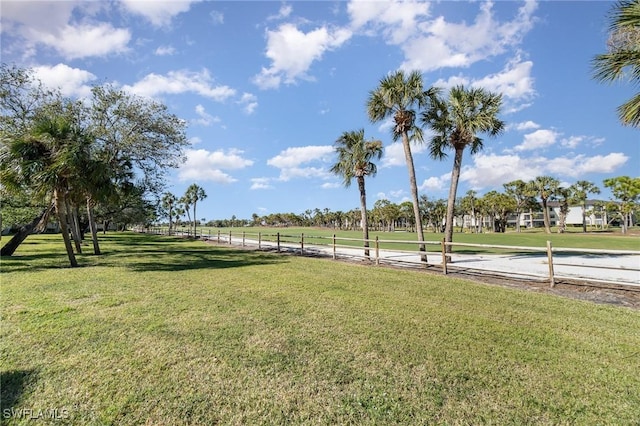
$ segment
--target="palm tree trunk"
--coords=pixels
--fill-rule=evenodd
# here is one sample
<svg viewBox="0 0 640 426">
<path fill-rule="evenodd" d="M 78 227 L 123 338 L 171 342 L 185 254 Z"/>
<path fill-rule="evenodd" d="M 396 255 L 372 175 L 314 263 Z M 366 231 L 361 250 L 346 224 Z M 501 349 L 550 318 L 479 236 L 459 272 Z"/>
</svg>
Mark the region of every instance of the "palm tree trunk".
<svg viewBox="0 0 640 426">
<path fill-rule="evenodd" d="M 411 193 L 418 240 L 421 244 L 419 244 L 419 250 L 426 253 L 421 256 L 421 260 L 427 262 L 426 247 L 424 243 L 424 237 L 421 216 L 420 212 L 415 169 L 410 147 L 408 135 L 406 131 L 402 133 L 402 141 L 409 175 L 410 189 Z"/>
<path fill-rule="evenodd" d="M 197 231 L 196 206 L 197 202 L 194 202 L 193 209 L 193 222 L 194 234 L 194 238 L 197 238 Z M 232 225 L 233 227 L 233 222 Z"/>
<path fill-rule="evenodd" d="M 97 234 L 97 227 L 94 216 L 93 211 L 93 205 L 89 196 L 87 199 L 87 214 L 89 222 L 90 231 L 91 233 L 94 251 L 95 256 L 101 254 L 98 241 Z"/>
<path fill-rule="evenodd" d="M 453 224 L 455 201 L 461 168 L 461 164 L 463 155 L 463 149 L 456 149 L 454 158 L 454 162 L 452 170 L 450 189 L 448 198 L 445 228 L 445 242 L 452 242 L 453 236 Z M 451 246 L 446 246 L 445 249 L 446 253 L 450 253 L 452 248 Z"/>
<path fill-rule="evenodd" d="M 39 227 L 42 223 L 47 221 L 53 206 L 51 206 L 42 210 L 42 211 L 38 216 L 33 219 L 31 223 L 22 226 L 14 236 L 4 245 L 0 251 L 0 256 L 12 256 L 20 245 L 32 232 Z"/>
<path fill-rule="evenodd" d="M 66 216 L 67 216 L 70 222 L 70 227 L 71 233 L 75 247 L 76 253 L 81 254 L 82 252 L 80 234 L 78 219 L 75 209 L 71 205 L 70 201 L 67 199 L 65 199 Z"/>
<path fill-rule="evenodd" d="M 70 267 L 77 267 L 78 265 L 73 249 L 70 237 L 69 236 L 69 230 L 67 224 L 67 213 L 65 209 L 65 202 L 62 198 L 59 189 L 54 190 L 54 195 L 56 211 L 65 246 L 70 263 Z"/>
<path fill-rule="evenodd" d="M 586 204 L 584 201 L 581 203 L 582 211 L 582 223 L 583 233 L 585 233 L 587 232 L 586 219 Z"/>
<path fill-rule="evenodd" d="M 361 215 L 362 229 L 363 233 L 364 247 L 364 255 L 367 259 L 370 257 L 369 244 L 368 222 L 367 213 L 366 200 L 365 181 L 364 176 L 358 176 L 357 178 L 360 195 Z"/>
<path fill-rule="evenodd" d="M 545 231 L 547 234 L 551 234 L 549 213 L 547 203 L 547 199 L 543 198 L 542 200 L 543 210 L 543 219 L 544 223 Z"/>
</svg>

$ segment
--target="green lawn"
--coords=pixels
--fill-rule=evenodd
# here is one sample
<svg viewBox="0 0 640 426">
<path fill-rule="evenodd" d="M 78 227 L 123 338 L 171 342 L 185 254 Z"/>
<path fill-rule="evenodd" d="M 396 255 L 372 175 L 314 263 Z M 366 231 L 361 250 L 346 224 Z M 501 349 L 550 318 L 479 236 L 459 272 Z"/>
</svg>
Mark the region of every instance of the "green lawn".
<svg viewBox="0 0 640 426">
<path fill-rule="evenodd" d="M 31 236 L 13 258 L 2 258 L 0 368 L 3 424 L 34 424 L 23 416 L 56 415 L 63 418 L 50 423 L 131 425 L 232 424 L 637 424 L 640 419 L 640 311 L 475 283 L 413 271 L 404 271 L 206 245 L 202 242 L 135 234 L 112 234 L 102 237 L 103 257 L 81 255 L 81 268 L 68 269 L 60 236 Z"/>
</svg>

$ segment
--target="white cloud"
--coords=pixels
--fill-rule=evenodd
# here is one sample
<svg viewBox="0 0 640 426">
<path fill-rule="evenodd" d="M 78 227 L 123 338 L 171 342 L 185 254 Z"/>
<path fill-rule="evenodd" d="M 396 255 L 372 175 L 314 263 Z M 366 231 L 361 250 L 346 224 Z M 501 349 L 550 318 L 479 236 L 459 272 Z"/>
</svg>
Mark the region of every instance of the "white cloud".
<svg viewBox="0 0 640 426">
<path fill-rule="evenodd" d="M 517 15 L 510 21 L 498 21 L 493 14 L 493 2 L 481 2 L 479 12 L 473 24 L 447 22 L 443 16 L 419 23 L 416 27 L 415 34 L 405 41 L 391 43 L 400 45 L 405 55 L 405 60 L 401 67 L 405 69 L 418 69 L 424 71 L 430 71 L 446 67 L 467 67 L 478 61 L 502 54 L 508 49 L 520 44 L 524 35 L 533 27 L 534 19 L 532 15 L 537 6 L 535 2 L 528 2 L 519 8 Z"/>
<path fill-rule="evenodd" d="M 37 30 L 31 32 L 36 35 L 34 39 L 43 44 L 55 50 L 64 57 L 69 60 L 95 56 L 105 56 L 115 53 L 122 53 L 128 50 L 127 46 L 131 38 L 131 34 L 128 29 L 118 29 L 106 23 L 94 25 L 81 24 L 77 26 L 67 25 L 55 33 L 42 33 Z"/>
<path fill-rule="evenodd" d="M 439 177 L 430 177 L 424 180 L 422 184 L 419 185 L 418 190 L 422 192 L 426 192 L 439 191 L 445 190 L 448 186 L 448 180 L 450 180 L 450 175 L 443 175 Z"/>
<path fill-rule="evenodd" d="M 220 25 L 224 23 L 224 14 L 221 12 L 213 10 L 214 11 L 211 11 L 209 15 L 213 24 L 216 25 Z"/>
<path fill-rule="evenodd" d="M 165 56 L 172 55 L 176 53 L 176 49 L 174 47 L 170 46 L 160 46 L 155 50 L 154 54 L 158 56 Z"/>
<path fill-rule="evenodd" d="M 128 0 L 120 0 L 126 11 L 142 16 L 157 27 L 169 25 L 174 16 L 180 13 L 188 11 L 191 5 L 195 1 L 191 0 L 152 1 Z"/>
<path fill-rule="evenodd" d="M 341 183 L 337 182 L 326 182 L 321 185 L 322 190 L 323 189 L 332 189 L 339 188 L 343 186 Z"/>
<path fill-rule="evenodd" d="M 279 10 L 278 14 L 269 16 L 268 15 L 267 20 L 275 20 L 284 19 L 288 17 L 289 17 L 293 10 L 292 5 L 282 4 Z"/>
<path fill-rule="evenodd" d="M 208 70 L 204 69 L 200 72 L 191 72 L 187 70 L 170 71 L 165 75 L 160 75 L 153 73 L 147 75 L 141 80 L 130 86 L 124 86 L 123 89 L 135 94 L 148 97 L 153 97 L 164 94 L 178 94 L 190 92 L 222 102 L 235 94 L 235 90 L 225 85 L 212 86 L 213 81 Z"/>
<path fill-rule="evenodd" d="M 263 178 L 252 178 L 251 180 L 252 184 L 250 188 L 251 190 L 268 189 L 273 189 L 273 187 L 270 183 L 271 179 L 262 177 Z"/>
<path fill-rule="evenodd" d="M 234 149 L 226 150 L 219 150 L 211 152 L 204 149 L 191 149 L 186 151 L 186 161 L 180 168 L 178 175 L 179 181 L 212 181 L 220 183 L 231 183 L 237 180 L 222 170 L 236 170 L 245 168 L 253 165 L 253 161 L 242 157 L 243 151 Z"/>
<path fill-rule="evenodd" d="M 529 120 L 524 122 L 516 123 L 513 126 L 516 130 L 521 131 L 533 130 L 537 129 L 541 126 L 540 125 L 534 122 Z"/>
<path fill-rule="evenodd" d="M 413 1 L 351 1 L 348 5 L 348 10 L 351 20 L 351 24 L 354 30 L 362 31 L 366 34 L 371 35 L 383 34 L 390 44 L 401 44 L 414 34 L 420 17 L 425 18 L 429 15 L 430 4 L 427 2 L 421 2 Z"/>
<path fill-rule="evenodd" d="M 240 99 L 237 103 L 243 107 L 243 111 L 250 116 L 255 110 L 258 106 L 257 97 L 250 93 L 244 92 Z"/>
<path fill-rule="evenodd" d="M 461 173 L 460 181 L 469 183 L 474 189 L 491 188 L 498 187 L 505 183 L 518 179 L 529 181 L 538 176 L 548 175 L 569 177 L 573 179 L 578 179 L 592 173 L 612 173 L 627 162 L 629 157 L 622 153 L 611 153 L 606 155 L 596 155 L 589 157 L 585 155 L 569 156 L 549 158 L 541 156 L 529 157 L 523 157 L 516 155 L 477 154 L 473 158 L 473 165 L 464 167 Z"/>
<path fill-rule="evenodd" d="M 262 89 L 278 88 L 281 83 L 292 84 L 299 79 L 310 79 L 307 73 L 313 62 L 320 59 L 325 52 L 339 47 L 351 37 L 351 31 L 344 29 L 336 29 L 325 27 L 320 27 L 307 33 L 300 31 L 294 24 L 286 23 L 271 31 L 267 30 L 267 48 L 265 54 L 271 61 L 271 65 L 268 69 L 263 67 L 260 73 L 253 78 L 253 82 Z"/>
<path fill-rule="evenodd" d="M 523 143 L 514 147 L 514 150 L 519 151 L 527 151 L 543 149 L 556 143 L 560 135 L 556 131 L 545 129 L 539 129 L 531 133 L 524 135 L 524 139 Z"/>
<path fill-rule="evenodd" d="M 405 154 L 403 144 L 400 142 L 393 142 L 393 143 L 384 147 L 384 154 L 381 163 L 381 167 L 406 166 Z M 427 150 L 427 143 L 410 142 L 411 150 L 413 155 L 421 153 Z"/>
<path fill-rule="evenodd" d="M 83 98 L 89 96 L 91 92 L 91 87 L 86 84 L 97 79 L 95 75 L 85 70 L 70 67 L 61 63 L 54 66 L 38 66 L 33 68 L 35 77 L 39 80 L 46 86 L 55 89 L 59 89 L 62 94 L 66 96 Z"/>
<path fill-rule="evenodd" d="M 324 179 L 328 179 L 331 175 L 325 167 L 309 166 L 301 167 L 311 163 L 327 163 L 333 159 L 334 149 L 331 145 L 326 146 L 316 146 L 294 147 L 286 149 L 276 156 L 268 160 L 266 164 L 280 169 L 279 181 L 287 181 L 293 178 L 311 178 L 315 177 Z"/>
<path fill-rule="evenodd" d="M 192 122 L 205 126 L 209 126 L 212 123 L 218 123 L 222 120 L 216 116 L 215 117 L 207 113 L 205 109 L 202 105 L 199 104 L 195 107 L 195 111 L 199 118 L 192 120 Z"/>
</svg>

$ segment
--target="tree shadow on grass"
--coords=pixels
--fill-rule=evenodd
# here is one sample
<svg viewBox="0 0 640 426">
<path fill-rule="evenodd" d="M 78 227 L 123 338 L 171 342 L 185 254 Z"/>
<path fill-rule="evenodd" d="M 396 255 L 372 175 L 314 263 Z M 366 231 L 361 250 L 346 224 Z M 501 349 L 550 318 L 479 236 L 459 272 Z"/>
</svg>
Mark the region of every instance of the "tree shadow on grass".
<svg viewBox="0 0 640 426">
<path fill-rule="evenodd" d="M 17 405 L 19 403 L 23 393 L 37 381 L 37 372 L 34 370 L 10 370 L 8 371 L 0 371 L 0 400 L 2 403 L 3 412 L 12 408 L 18 408 Z M 3 415 L 1 419 L 5 419 Z"/>
<path fill-rule="evenodd" d="M 258 265 L 279 264 L 289 262 L 286 258 L 276 255 L 233 249 L 209 247 L 207 249 L 193 250 L 172 250 L 166 253 L 158 252 L 149 252 L 143 257 L 136 261 L 129 263 L 128 267 L 135 271 L 181 271 L 199 269 L 222 269 Z"/>
</svg>

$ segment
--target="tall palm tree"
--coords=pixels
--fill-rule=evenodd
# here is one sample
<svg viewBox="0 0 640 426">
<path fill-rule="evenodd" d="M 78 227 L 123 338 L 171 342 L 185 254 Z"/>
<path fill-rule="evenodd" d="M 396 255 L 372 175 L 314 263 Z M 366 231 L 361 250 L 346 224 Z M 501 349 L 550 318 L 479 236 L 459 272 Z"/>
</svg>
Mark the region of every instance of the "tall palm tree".
<svg viewBox="0 0 640 426">
<path fill-rule="evenodd" d="M 193 207 L 193 219 L 194 237 L 197 237 L 197 215 L 196 210 L 198 201 L 205 199 L 207 195 L 202 187 L 201 187 L 195 183 L 189 186 L 186 191 L 184 198 L 188 200 L 188 204 Z"/>
<path fill-rule="evenodd" d="M 589 181 L 584 180 L 580 180 L 575 183 L 569 188 L 572 193 L 572 199 L 579 202 L 581 206 L 582 212 L 582 224 L 583 232 L 587 233 L 586 220 L 586 202 L 589 194 L 599 194 L 600 190 L 595 184 Z"/>
<path fill-rule="evenodd" d="M 453 149 L 454 157 L 448 201 L 445 228 L 445 242 L 451 242 L 453 238 L 453 225 L 455 201 L 464 151 L 468 146 L 472 155 L 478 152 L 483 148 L 483 141 L 477 134 L 486 133 L 492 137 L 499 135 L 504 129 L 505 123 L 498 118 L 502 102 L 502 96 L 487 91 L 481 88 L 472 88 L 468 89 L 463 86 L 457 86 L 450 89 L 447 99 L 434 93 L 431 97 L 431 107 L 422 113 L 422 122 L 434 131 L 434 135 L 430 142 L 430 153 L 433 158 L 442 159 L 446 157 L 446 150 Z M 451 246 L 447 246 L 447 252 L 451 252 Z"/>
<path fill-rule="evenodd" d="M 613 6 L 610 24 L 610 36 L 608 42 L 608 53 L 598 55 L 594 58 L 593 63 L 596 79 L 605 82 L 610 82 L 627 78 L 637 84 L 640 80 L 640 0 L 620 0 Z M 640 128 L 640 93 L 636 93 L 631 99 L 618 108 L 618 113 L 623 124 Z"/>
<path fill-rule="evenodd" d="M 420 251 L 426 251 L 419 202 L 414 163 L 410 145 L 411 141 L 423 142 L 422 129 L 416 125 L 416 108 L 423 108 L 428 104 L 430 95 L 434 89 L 430 89 L 425 93 L 422 75 L 417 71 L 413 71 L 407 74 L 400 70 L 386 76 L 380 80 L 378 87 L 370 92 L 367 104 L 367 110 L 369 118 L 374 123 L 392 117 L 395 124 L 392 130 L 393 141 L 401 140 L 403 145 L 405 157 L 409 175 L 410 190 L 413 204 L 413 208 Z M 426 254 L 421 257 L 426 262 Z"/>
<path fill-rule="evenodd" d="M 344 186 L 349 188 L 354 177 L 357 182 L 360 195 L 360 202 L 361 222 L 363 234 L 364 246 L 364 254 L 367 259 L 370 255 L 366 198 L 365 181 L 365 176 L 375 176 L 377 172 L 377 166 L 372 160 L 381 158 L 382 154 L 382 142 L 377 140 L 365 141 L 364 134 L 364 128 L 357 131 L 348 131 L 343 133 L 335 142 L 335 150 L 338 156 L 338 160 L 331 168 L 331 172 L 342 177 Z"/>
<path fill-rule="evenodd" d="M 547 234 L 551 233 L 548 203 L 549 199 L 555 196 L 560 187 L 560 182 L 555 178 L 548 176 L 539 176 L 528 183 L 531 193 L 535 193 L 541 200 L 543 212 L 543 218 L 545 230 Z"/>
<path fill-rule="evenodd" d="M 169 192 L 168 192 L 163 195 L 161 202 L 163 208 L 167 211 L 169 222 L 169 227 L 168 234 L 172 236 L 173 222 L 173 217 L 175 212 L 175 208 L 178 201 L 175 195 Z"/>
<path fill-rule="evenodd" d="M 85 172 L 84 167 L 87 163 L 86 155 L 87 151 L 85 144 L 89 142 L 88 138 L 84 137 L 81 130 L 72 125 L 70 121 L 62 116 L 54 117 L 46 117 L 38 119 L 29 133 L 23 137 L 11 141 L 7 153 L 17 167 L 24 180 L 35 193 L 41 197 L 51 193 L 69 262 L 72 267 L 78 266 L 72 246 L 67 223 L 70 212 L 67 207 L 72 190 L 79 187 Z"/>
</svg>

